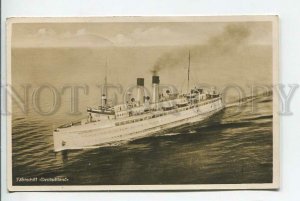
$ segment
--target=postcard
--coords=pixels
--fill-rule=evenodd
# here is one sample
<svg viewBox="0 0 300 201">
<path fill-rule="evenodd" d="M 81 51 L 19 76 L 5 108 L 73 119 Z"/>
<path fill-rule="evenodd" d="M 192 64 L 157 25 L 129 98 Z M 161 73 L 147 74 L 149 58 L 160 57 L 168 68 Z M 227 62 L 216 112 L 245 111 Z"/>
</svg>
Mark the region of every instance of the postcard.
<svg viewBox="0 0 300 201">
<path fill-rule="evenodd" d="M 261 189 L 279 189 L 279 133 L 278 98 L 273 89 L 278 82 L 278 16 L 272 16 L 181 16 L 173 17 L 98 17 L 56 18 L 12 18 L 7 20 L 7 144 L 7 182 L 9 191 L 128 191 L 151 190 Z"/>
</svg>

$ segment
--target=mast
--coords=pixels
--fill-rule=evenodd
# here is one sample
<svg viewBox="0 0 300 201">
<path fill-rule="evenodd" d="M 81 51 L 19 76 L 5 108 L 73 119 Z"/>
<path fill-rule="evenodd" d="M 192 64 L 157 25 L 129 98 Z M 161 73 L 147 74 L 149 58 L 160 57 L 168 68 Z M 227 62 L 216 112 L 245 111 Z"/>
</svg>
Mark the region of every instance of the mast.
<svg viewBox="0 0 300 201">
<path fill-rule="evenodd" d="M 189 93 L 189 89 L 190 87 L 189 86 L 190 82 L 189 84 L 190 80 L 190 50 L 189 52 L 189 56 L 188 69 L 188 80 L 187 93 Z"/>
<path fill-rule="evenodd" d="M 104 86 L 102 88 L 102 92 L 103 94 L 101 96 L 101 108 L 104 109 L 102 108 L 106 107 L 107 101 L 107 66 L 108 68 L 107 63 L 107 57 L 106 60 L 105 67 L 105 71 Z"/>
<path fill-rule="evenodd" d="M 107 95 L 107 80 L 108 66 L 107 58 L 106 57 L 105 70 L 105 78 L 104 83 L 105 81 L 104 85 L 105 83 L 104 93 L 106 97 Z"/>
</svg>

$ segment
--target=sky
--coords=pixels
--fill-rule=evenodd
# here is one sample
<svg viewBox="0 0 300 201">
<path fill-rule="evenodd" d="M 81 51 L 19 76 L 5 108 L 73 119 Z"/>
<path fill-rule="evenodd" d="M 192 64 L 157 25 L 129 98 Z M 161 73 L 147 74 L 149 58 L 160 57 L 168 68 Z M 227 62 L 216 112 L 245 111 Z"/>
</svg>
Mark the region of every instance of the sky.
<svg viewBox="0 0 300 201">
<path fill-rule="evenodd" d="M 190 45 L 201 45 L 206 43 L 210 38 L 223 32 L 224 28 L 230 24 L 235 24 L 247 28 L 250 34 L 246 42 L 251 45 L 272 45 L 272 24 L 269 22 L 261 22 L 200 22 L 118 22 L 110 23 L 106 22 L 90 23 L 17 23 L 13 24 L 12 41 L 12 47 L 21 48 L 74 47 L 96 47 L 119 46 L 167 46 Z"/>
<path fill-rule="evenodd" d="M 190 86 L 204 83 L 215 86 L 221 89 L 230 84 L 235 84 L 245 87 L 255 84 L 272 84 L 273 71 L 272 22 L 142 22 L 90 23 L 13 23 L 12 38 L 12 79 L 14 87 L 27 83 L 37 86 L 44 83 L 50 83 L 60 88 L 65 84 L 73 83 L 86 84 L 98 90 L 95 86 L 102 83 L 107 73 L 109 84 L 121 84 L 124 88 L 136 84 L 136 78 L 141 77 L 145 78 L 145 86 L 151 89 L 151 76 L 155 74 L 159 75 L 162 84 L 173 84 L 180 90 L 186 89 L 187 83 L 187 71 L 189 52 L 191 57 L 190 62 L 191 75 Z M 90 94 L 99 94 L 95 92 Z"/>
</svg>

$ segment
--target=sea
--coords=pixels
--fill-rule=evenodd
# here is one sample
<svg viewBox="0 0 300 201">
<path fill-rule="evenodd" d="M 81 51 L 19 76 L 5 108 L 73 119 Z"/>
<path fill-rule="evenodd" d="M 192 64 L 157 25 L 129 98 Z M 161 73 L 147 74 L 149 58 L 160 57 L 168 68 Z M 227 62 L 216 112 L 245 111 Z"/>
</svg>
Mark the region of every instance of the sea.
<svg viewBox="0 0 300 201">
<path fill-rule="evenodd" d="M 21 186 L 30 185 L 130 185 L 165 184 L 233 184 L 256 183 L 271 183 L 273 175 L 273 131 L 272 98 L 260 98 L 255 100 L 255 105 L 251 102 L 241 105 L 228 107 L 205 121 L 160 132 L 148 137 L 133 140 L 114 146 L 102 147 L 91 149 L 77 150 L 55 153 L 53 149 L 53 139 L 52 134 L 53 126 L 73 119 L 68 114 L 45 117 L 32 112 L 28 114 L 14 113 L 12 121 L 12 161 L 13 185 Z"/>
</svg>

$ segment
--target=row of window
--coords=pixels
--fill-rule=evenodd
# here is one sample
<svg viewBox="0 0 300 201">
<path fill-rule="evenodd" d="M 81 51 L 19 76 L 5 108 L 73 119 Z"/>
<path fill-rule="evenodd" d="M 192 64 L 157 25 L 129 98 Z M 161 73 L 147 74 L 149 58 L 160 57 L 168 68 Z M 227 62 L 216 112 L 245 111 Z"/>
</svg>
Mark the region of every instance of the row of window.
<svg viewBox="0 0 300 201">
<path fill-rule="evenodd" d="M 154 118 L 162 116 L 173 113 L 179 112 L 190 109 L 204 105 L 206 105 L 215 101 L 210 101 L 208 102 L 203 103 L 196 105 L 194 105 L 190 106 L 177 109 L 176 110 L 172 110 L 158 114 L 146 116 L 142 118 L 139 118 L 125 121 L 121 122 L 116 122 L 116 124 L 114 125 L 118 126 L 132 123 L 141 121 Z"/>
</svg>

